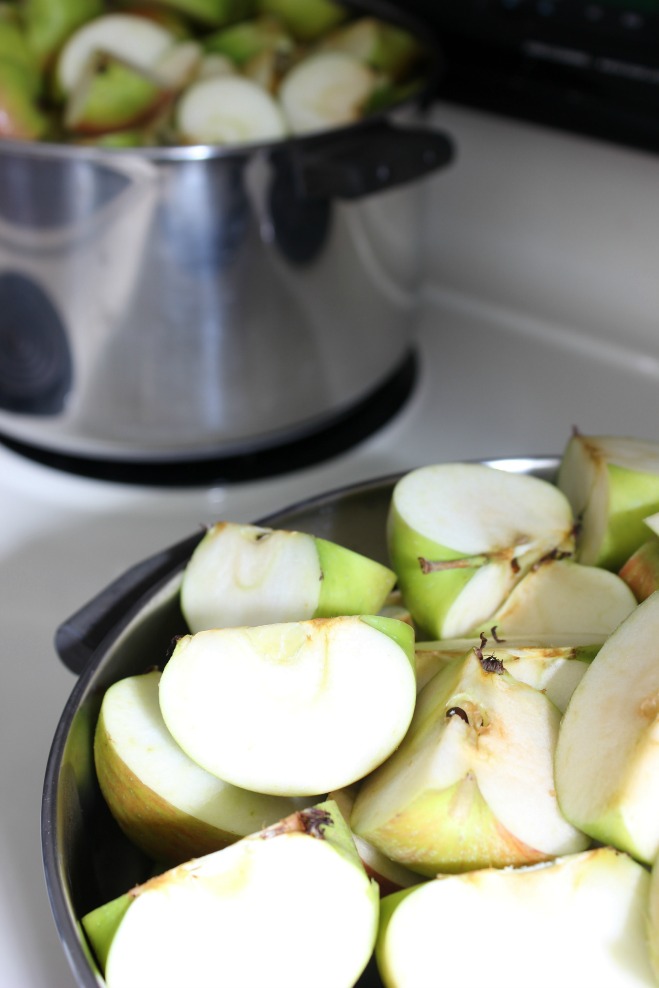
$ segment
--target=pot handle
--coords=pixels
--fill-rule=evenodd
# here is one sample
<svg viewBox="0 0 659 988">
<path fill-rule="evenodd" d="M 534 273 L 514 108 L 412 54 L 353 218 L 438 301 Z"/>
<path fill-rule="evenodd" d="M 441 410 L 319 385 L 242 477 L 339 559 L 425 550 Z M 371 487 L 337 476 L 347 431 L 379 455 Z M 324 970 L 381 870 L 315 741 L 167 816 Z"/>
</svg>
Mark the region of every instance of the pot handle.
<svg viewBox="0 0 659 988">
<path fill-rule="evenodd" d="M 63 664 L 71 671 L 78 675 L 82 672 L 96 649 L 108 633 L 116 627 L 133 604 L 160 581 L 175 574 L 187 561 L 203 535 L 202 531 L 166 548 L 138 563 L 124 573 L 62 623 L 56 630 L 54 640 L 56 650 Z"/>
<path fill-rule="evenodd" d="M 383 121 L 353 130 L 349 129 L 317 142 L 297 146 L 293 166 L 299 191 L 303 196 L 313 199 L 353 199 L 360 198 L 420 179 L 448 165 L 454 158 L 454 144 L 444 132 L 430 128 L 399 126 Z"/>
</svg>

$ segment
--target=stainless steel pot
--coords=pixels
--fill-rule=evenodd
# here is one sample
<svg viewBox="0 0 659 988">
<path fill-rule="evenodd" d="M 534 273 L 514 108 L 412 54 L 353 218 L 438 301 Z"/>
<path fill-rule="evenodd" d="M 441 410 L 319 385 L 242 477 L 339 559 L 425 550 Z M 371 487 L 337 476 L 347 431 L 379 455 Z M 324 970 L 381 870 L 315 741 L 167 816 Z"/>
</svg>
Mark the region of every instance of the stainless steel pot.
<svg viewBox="0 0 659 988">
<path fill-rule="evenodd" d="M 435 79 L 429 79 L 428 92 L 394 112 L 321 135 L 229 150 L 208 147 L 108 150 L 0 140 L 0 436 L 60 454 L 123 461 L 183 461 L 251 452 L 316 432 L 378 388 L 403 361 L 411 346 L 419 265 L 422 177 L 446 165 L 453 151 L 447 136 L 417 122 Z"/>
<path fill-rule="evenodd" d="M 151 865 L 122 835 L 109 813 L 97 784 L 93 763 L 93 734 L 102 696 L 111 683 L 144 670 L 145 666 L 166 655 L 173 636 L 186 630 L 178 600 L 182 570 L 201 536 L 200 532 L 134 567 L 59 627 L 55 642 L 62 661 L 80 676 L 64 710 L 53 741 L 45 778 L 42 809 L 42 844 L 47 888 L 59 935 L 79 988 L 98 988 L 94 965 L 78 921 L 86 912 L 120 894 L 148 876 Z M 302 503 L 261 520 L 259 524 L 305 531 L 332 540 L 386 563 L 385 524 L 395 475 L 338 490 Z M 530 473 L 553 480 L 558 464 L 557 458 L 527 458 L 488 462 L 512 472 Z M 360 980 L 360 988 L 375 988 L 380 984 L 373 967 Z"/>
</svg>

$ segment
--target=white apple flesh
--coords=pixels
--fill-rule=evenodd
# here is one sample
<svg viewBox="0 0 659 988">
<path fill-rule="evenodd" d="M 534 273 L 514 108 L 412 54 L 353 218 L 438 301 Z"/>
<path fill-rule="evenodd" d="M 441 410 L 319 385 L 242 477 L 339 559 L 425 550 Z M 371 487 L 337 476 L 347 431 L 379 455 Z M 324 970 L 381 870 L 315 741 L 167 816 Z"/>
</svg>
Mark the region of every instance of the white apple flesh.
<svg viewBox="0 0 659 988">
<path fill-rule="evenodd" d="M 189 756 L 208 771 L 240 787 L 277 795 L 301 796 L 323 793 L 351 784 L 381 764 L 402 740 L 412 718 L 416 696 L 412 629 L 405 623 L 386 618 L 350 616 L 262 626 L 203 631 L 179 640 L 163 673 L 160 685 L 160 705 L 167 728 Z"/>
<path fill-rule="evenodd" d="M 257 526 L 219 522 L 210 528 L 193 553 L 184 572 L 181 589 L 181 606 L 189 628 L 193 632 L 222 627 L 276 623 L 350 614 L 378 613 L 397 579 L 393 571 L 377 562 L 336 544 L 304 533 L 270 529 Z"/>
<path fill-rule="evenodd" d="M 590 634 L 605 638 L 635 609 L 637 601 L 629 586 L 618 575 L 594 566 L 588 566 L 569 560 L 547 558 L 530 570 L 517 584 L 503 603 L 478 630 L 486 631 L 495 626 L 499 637 L 508 638 L 514 636 L 542 634 Z"/>
<path fill-rule="evenodd" d="M 570 552 L 573 547 L 573 515 L 566 497 L 551 484 L 533 476 L 505 472 L 485 465 L 453 463 L 425 467 L 409 472 L 395 485 L 389 517 L 387 538 L 392 565 L 397 573 L 405 601 L 419 627 L 431 638 L 452 638 L 467 635 L 493 615 L 525 573 L 548 554 Z"/>
<path fill-rule="evenodd" d="M 566 446 L 558 473 L 558 485 L 569 499 L 579 523 L 578 550 L 579 561 L 617 571 L 629 557 L 648 537 L 644 519 L 659 509 L 659 444 L 632 438 L 608 436 L 585 436 L 576 431 Z"/>
<path fill-rule="evenodd" d="M 659 678 L 656 646 L 659 639 L 659 591 L 640 604 L 609 638 L 591 664 L 568 704 L 563 720 L 557 746 L 555 771 L 558 799 L 565 816 L 575 825 L 600 842 L 610 844 L 649 864 L 659 855 Z"/>
<path fill-rule="evenodd" d="M 304 807 L 309 802 L 259 794 L 232 786 L 207 772 L 190 759 L 176 743 L 167 730 L 159 708 L 158 689 L 161 675 L 157 670 L 125 679 L 112 685 L 104 695 L 95 734 L 94 750 L 96 773 L 102 793 L 113 815 L 130 840 L 156 861 L 174 864 L 215 851 Z"/>
<path fill-rule="evenodd" d="M 292 132 L 298 134 L 306 134 L 353 123 L 361 118 L 363 110 L 377 83 L 377 77 L 371 69 L 354 56 L 340 51 L 317 52 L 306 57 L 287 73 L 281 83 L 278 93 L 285 117 Z"/>
<path fill-rule="evenodd" d="M 279 140 L 287 134 L 286 122 L 278 104 L 272 96 L 252 80 L 236 75 L 214 75 L 195 82 L 188 87 L 178 103 L 175 119 L 175 126 L 182 142 L 186 143 L 228 146 L 253 142 L 265 142 Z"/>
<path fill-rule="evenodd" d="M 649 880 L 648 872 L 629 857 L 606 847 L 560 858 L 546 865 L 500 870 L 488 870 L 441 878 L 405 893 L 398 893 L 383 900 L 376 956 L 385 988 L 428 988 L 428 984 L 469 986 L 484 983 L 490 988 L 554 988 L 561 984 L 583 988 L 652 988 L 654 983 L 649 963 L 645 921 Z"/>
<path fill-rule="evenodd" d="M 483 651 L 482 658 L 473 652 L 453 662 L 435 676 L 419 694 L 413 721 L 403 742 L 385 764 L 362 783 L 350 819 L 352 830 L 392 859 L 430 878 L 441 872 L 456 872 L 485 867 L 532 863 L 585 848 L 589 840 L 565 820 L 558 807 L 554 790 L 553 761 L 561 714 L 542 692 L 515 680 Z"/>
<path fill-rule="evenodd" d="M 203 986 L 207 988 L 240 988 L 304 986 L 316 977 L 334 988 L 353 988 L 371 956 L 376 937 L 379 903 L 377 887 L 367 876 L 356 853 L 349 832 L 332 802 L 301 812 L 212 855 L 188 862 L 135 888 L 121 901 L 109 904 L 82 920 L 100 958 L 105 958 L 104 972 L 106 988 L 162 988 L 166 986 Z"/>
</svg>

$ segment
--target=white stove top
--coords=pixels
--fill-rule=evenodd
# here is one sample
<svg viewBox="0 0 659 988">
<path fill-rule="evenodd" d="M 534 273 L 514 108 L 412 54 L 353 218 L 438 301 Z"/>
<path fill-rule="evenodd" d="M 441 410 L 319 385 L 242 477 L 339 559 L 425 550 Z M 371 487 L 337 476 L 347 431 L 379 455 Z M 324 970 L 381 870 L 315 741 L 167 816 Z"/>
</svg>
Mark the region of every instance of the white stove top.
<svg viewBox="0 0 659 988">
<path fill-rule="evenodd" d="M 657 437 L 659 356 L 657 258 L 659 254 L 659 169 L 650 157 L 442 107 L 437 113 L 456 138 L 459 154 L 455 168 L 433 185 L 433 229 L 429 255 L 430 277 L 418 347 L 421 371 L 417 390 L 398 417 L 361 446 L 322 465 L 273 479 L 229 487 L 170 490 L 129 487 L 69 476 L 38 465 L 0 448 L 0 573 L 2 680 L 0 699 L 0 876 L 0 986 L 67 988 L 73 981 L 54 928 L 43 880 L 39 830 L 41 787 L 51 738 L 74 680 L 58 661 L 52 643 L 55 626 L 131 564 L 192 532 L 200 524 L 220 517 L 248 521 L 310 495 L 351 482 L 439 460 L 559 454 L 574 424 L 584 431 Z"/>
</svg>

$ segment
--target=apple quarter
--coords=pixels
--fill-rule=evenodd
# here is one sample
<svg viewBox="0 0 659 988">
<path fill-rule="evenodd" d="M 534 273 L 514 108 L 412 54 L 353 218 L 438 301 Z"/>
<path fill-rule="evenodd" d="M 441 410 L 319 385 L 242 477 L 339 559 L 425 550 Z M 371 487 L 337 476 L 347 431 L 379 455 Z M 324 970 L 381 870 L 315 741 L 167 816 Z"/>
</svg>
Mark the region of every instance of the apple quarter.
<svg viewBox="0 0 659 988">
<path fill-rule="evenodd" d="M 329 792 L 358 780 L 382 763 L 400 743 L 412 718 L 416 697 L 412 628 L 402 622 L 384 617 L 347 616 L 251 627 L 215 629 L 180 638 L 163 673 L 160 685 L 160 706 L 166 726 L 187 754 L 211 773 L 240 787 L 277 795 L 302 796 Z"/>
</svg>

